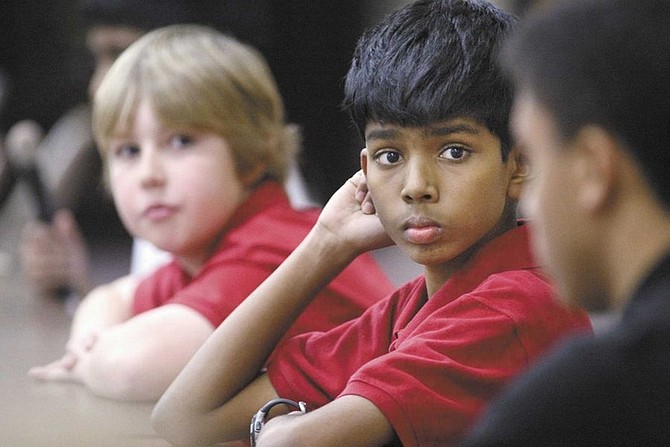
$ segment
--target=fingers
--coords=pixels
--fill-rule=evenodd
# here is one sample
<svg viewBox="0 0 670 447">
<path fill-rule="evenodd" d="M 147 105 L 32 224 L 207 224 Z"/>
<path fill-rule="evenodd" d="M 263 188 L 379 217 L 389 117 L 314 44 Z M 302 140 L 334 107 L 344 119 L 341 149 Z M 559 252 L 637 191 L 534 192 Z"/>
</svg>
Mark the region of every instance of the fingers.
<svg viewBox="0 0 670 447">
<path fill-rule="evenodd" d="M 80 361 L 87 353 L 91 351 L 98 339 L 96 332 L 68 343 L 67 352 L 59 359 L 44 366 L 40 366 L 32 368 L 28 371 L 28 375 L 33 378 L 42 381 L 56 381 L 79 382 L 81 381 L 80 377 L 75 370 Z"/>
<path fill-rule="evenodd" d="M 63 209 L 56 212 L 54 216 L 53 224 L 55 229 L 60 236 L 66 239 L 79 242 L 81 239 L 81 235 L 74 217 L 71 211 Z"/>
<path fill-rule="evenodd" d="M 20 246 L 21 261 L 25 275 L 42 295 L 48 295 L 64 286 L 73 287 L 82 296 L 86 294 L 90 288 L 90 280 L 88 276 L 88 253 L 86 245 L 72 213 L 66 210 L 59 210 L 56 214 L 52 225 L 35 222 L 28 224 L 24 230 Z"/>
<path fill-rule="evenodd" d="M 82 296 L 86 295 L 90 291 L 91 287 L 88 271 L 89 263 L 89 257 L 88 248 L 75 219 L 72 213 L 68 210 L 61 210 L 54 216 L 54 227 L 60 240 L 60 244 L 67 254 L 68 263 L 67 270 L 69 284 Z"/>
<path fill-rule="evenodd" d="M 49 226 L 37 223 L 30 223 L 24 230 L 21 241 L 19 253 L 23 270 L 26 276 L 42 295 L 47 295 L 68 282 L 68 266 L 67 257 L 63 253 L 56 237 Z"/>
<path fill-rule="evenodd" d="M 38 380 L 45 381 L 74 381 L 74 377 L 73 370 L 77 363 L 77 357 L 70 353 L 66 353 L 63 357 L 47 365 L 38 367 L 31 368 L 28 372 L 29 376 Z"/>
<path fill-rule="evenodd" d="M 69 342 L 67 346 L 67 350 L 70 354 L 76 358 L 81 358 L 87 353 L 91 351 L 98 339 L 98 333 L 92 333 L 88 335 Z"/>
<path fill-rule="evenodd" d="M 361 203 L 361 208 L 364 213 L 370 215 L 372 215 L 376 213 L 376 209 L 372 200 L 372 198 L 368 191 L 364 197 L 363 201 Z"/>
<path fill-rule="evenodd" d="M 363 213 L 371 215 L 376 213 L 373 201 L 367 186 L 366 178 L 361 169 L 348 180 L 357 188 L 354 195 L 360 205 Z"/>
</svg>

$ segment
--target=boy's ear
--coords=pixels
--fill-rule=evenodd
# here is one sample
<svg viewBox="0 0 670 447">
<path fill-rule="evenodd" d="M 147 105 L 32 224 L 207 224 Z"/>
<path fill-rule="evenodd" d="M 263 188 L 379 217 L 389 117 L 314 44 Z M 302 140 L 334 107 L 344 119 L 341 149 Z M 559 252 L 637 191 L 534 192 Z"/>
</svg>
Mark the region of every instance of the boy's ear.
<svg viewBox="0 0 670 447">
<path fill-rule="evenodd" d="M 240 176 L 240 180 L 244 187 L 249 187 L 253 185 L 261 179 L 265 175 L 267 167 L 264 163 L 259 163 Z"/>
<path fill-rule="evenodd" d="M 593 126 L 589 126 L 580 130 L 572 142 L 576 156 L 576 179 L 579 183 L 577 200 L 585 211 L 599 212 L 609 202 L 612 193 L 616 187 L 618 172 L 618 163 L 620 156 L 619 146 L 615 139 L 603 129 Z"/>
<path fill-rule="evenodd" d="M 367 147 L 365 147 L 361 150 L 360 155 L 360 162 L 361 168 L 365 176 L 366 174 L 367 176 L 367 172 L 368 154 Z"/>
<path fill-rule="evenodd" d="M 528 179 L 530 175 L 530 166 L 527 157 L 514 146 L 509 153 L 507 162 L 510 173 L 510 178 L 508 186 L 508 197 L 515 200 L 519 200 L 523 185 Z"/>
</svg>

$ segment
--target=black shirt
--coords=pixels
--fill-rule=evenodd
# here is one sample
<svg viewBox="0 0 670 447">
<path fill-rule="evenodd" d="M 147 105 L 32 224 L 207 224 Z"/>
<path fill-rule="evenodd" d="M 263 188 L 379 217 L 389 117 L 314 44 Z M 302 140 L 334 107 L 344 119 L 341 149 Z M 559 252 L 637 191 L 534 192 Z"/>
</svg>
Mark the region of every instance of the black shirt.
<svg viewBox="0 0 670 447">
<path fill-rule="evenodd" d="M 670 255 L 668 255 L 641 284 L 623 313 L 621 319 L 612 329 L 601 335 L 576 339 L 566 344 L 513 383 L 489 408 L 464 442 L 462 447 L 508 446 L 670 446 Z"/>
</svg>

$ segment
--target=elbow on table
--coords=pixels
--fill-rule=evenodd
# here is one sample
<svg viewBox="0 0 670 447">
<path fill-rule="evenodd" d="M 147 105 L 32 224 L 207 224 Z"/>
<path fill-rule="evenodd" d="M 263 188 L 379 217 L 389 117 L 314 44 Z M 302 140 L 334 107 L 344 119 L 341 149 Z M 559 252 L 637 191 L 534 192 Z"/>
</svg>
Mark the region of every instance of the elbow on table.
<svg viewBox="0 0 670 447">
<path fill-rule="evenodd" d="M 178 398 L 170 396 L 168 391 L 158 402 L 154 407 L 151 416 L 151 424 L 156 433 L 172 445 L 179 446 L 224 445 L 228 446 L 237 445 L 238 439 L 246 439 L 248 431 L 248 424 L 242 433 L 238 431 L 225 429 L 239 425 L 217 410 L 208 411 L 189 408 Z"/>
<path fill-rule="evenodd" d="M 153 408 L 151 419 L 151 424 L 153 428 L 160 437 L 166 439 L 171 445 L 176 446 L 198 445 L 198 440 L 194 439 L 192 431 L 184 427 L 189 425 L 188 420 L 178 417 L 171 412 L 164 409 L 160 403 Z"/>
<path fill-rule="evenodd" d="M 155 406 L 151 416 L 151 423 L 152 427 L 160 437 L 168 441 L 170 445 L 177 446 L 211 445 L 217 443 L 201 436 L 201 431 L 197 428 L 202 421 L 196 420 L 167 410 L 159 404 Z"/>
</svg>

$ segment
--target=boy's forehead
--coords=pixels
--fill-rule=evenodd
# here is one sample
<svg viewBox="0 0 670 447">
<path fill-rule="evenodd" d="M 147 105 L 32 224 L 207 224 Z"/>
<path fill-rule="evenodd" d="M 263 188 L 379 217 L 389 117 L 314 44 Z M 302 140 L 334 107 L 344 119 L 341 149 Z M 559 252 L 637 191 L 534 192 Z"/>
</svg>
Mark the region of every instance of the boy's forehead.
<svg viewBox="0 0 670 447">
<path fill-rule="evenodd" d="M 482 135 L 492 135 L 487 126 L 477 120 L 467 117 L 457 117 L 419 125 L 411 125 L 392 123 L 375 122 L 375 121 L 368 122 L 365 129 L 365 137 L 366 141 L 370 141 L 378 139 L 388 139 L 399 138 L 406 134 L 418 134 L 426 138 L 452 135 L 457 134 Z"/>
</svg>

